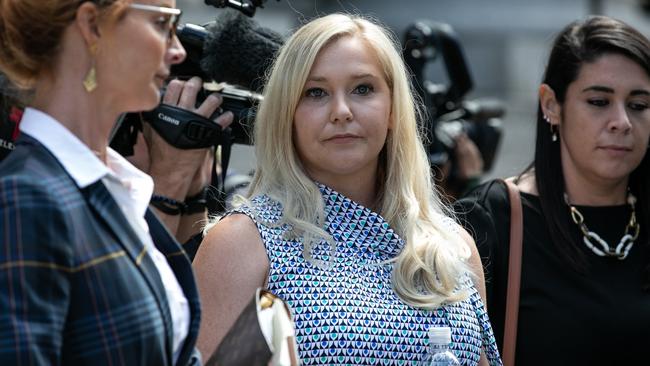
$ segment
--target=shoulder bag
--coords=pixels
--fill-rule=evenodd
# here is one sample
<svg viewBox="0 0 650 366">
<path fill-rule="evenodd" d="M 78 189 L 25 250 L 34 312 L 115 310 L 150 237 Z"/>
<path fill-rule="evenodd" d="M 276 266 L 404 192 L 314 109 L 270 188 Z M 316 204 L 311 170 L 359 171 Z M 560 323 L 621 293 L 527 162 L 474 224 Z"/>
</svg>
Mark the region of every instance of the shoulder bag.
<svg viewBox="0 0 650 366">
<path fill-rule="evenodd" d="M 505 320 L 503 346 L 503 353 L 502 357 L 504 366 L 514 366 L 517 335 L 518 314 L 520 297 L 521 268 L 522 258 L 523 226 L 523 212 L 520 194 L 518 187 L 512 181 L 503 181 L 508 192 L 511 211 L 508 274 Z"/>
</svg>

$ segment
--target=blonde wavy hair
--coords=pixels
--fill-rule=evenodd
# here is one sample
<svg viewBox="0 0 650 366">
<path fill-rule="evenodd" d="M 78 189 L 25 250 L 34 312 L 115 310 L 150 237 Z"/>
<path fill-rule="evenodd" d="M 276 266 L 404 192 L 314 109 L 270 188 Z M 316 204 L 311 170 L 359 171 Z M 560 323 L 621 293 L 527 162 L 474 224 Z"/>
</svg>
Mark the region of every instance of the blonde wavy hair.
<svg viewBox="0 0 650 366">
<path fill-rule="evenodd" d="M 313 260 L 311 253 L 314 245 L 324 239 L 329 242 L 334 253 L 335 244 L 331 236 L 322 229 L 324 222 L 324 203 L 319 189 L 304 171 L 292 139 L 294 115 L 310 70 L 320 51 L 327 45 L 342 37 L 352 36 L 362 38 L 376 54 L 392 94 L 393 127 L 389 134 L 383 151 L 379 169 L 380 213 L 407 244 L 395 261 L 391 286 L 404 302 L 415 307 L 431 309 L 443 304 L 464 299 L 467 295 L 462 282 L 466 274 L 471 272 L 466 262 L 471 252 L 456 230 L 450 230 L 447 218 L 451 212 L 442 204 L 432 180 L 427 156 L 420 137 L 417 120 L 420 114 L 397 43 L 390 33 L 372 21 L 358 16 L 342 14 L 332 14 L 311 21 L 296 31 L 282 48 L 267 79 L 264 95 L 255 123 L 254 136 L 257 165 L 254 177 L 247 194 L 234 200 L 235 207 L 251 202 L 247 199 L 263 193 L 283 204 L 283 222 L 292 225 L 295 235 L 303 237 L 304 249 L 303 254 L 307 260 Z"/>
</svg>

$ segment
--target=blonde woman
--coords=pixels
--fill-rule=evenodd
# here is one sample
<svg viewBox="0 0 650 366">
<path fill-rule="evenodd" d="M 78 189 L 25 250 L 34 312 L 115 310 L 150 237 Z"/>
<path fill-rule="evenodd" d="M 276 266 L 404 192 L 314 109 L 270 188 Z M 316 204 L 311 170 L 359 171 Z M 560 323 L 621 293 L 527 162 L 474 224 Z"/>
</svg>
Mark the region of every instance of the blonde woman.
<svg viewBox="0 0 650 366">
<path fill-rule="evenodd" d="M 406 72 L 394 40 L 384 28 L 360 17 L 337 14 L 316 19 L 299 29 L 284 45 L 270 74 L 255 128 L 257 170 L 246 198 L 240 200 L 233 211 L 210 228 L 194 262 L 204 312 L 198 345 L 204 356 L 213 352 L 257 287 L 265 286 L 288 302 L 294 312 L 299 353 L 303 364 L 402 364 L 419 360 L 427 353 L 427 328 L 445 326 L 452 327 L 453 350 L 464 366 L 481 364 L 501 364 L 480 293 L 484 287 L 480 260 L 471 237 L 447 216 L 431 182 L 427 159 L 418 132 L 415 105 Z"/>
</svg>

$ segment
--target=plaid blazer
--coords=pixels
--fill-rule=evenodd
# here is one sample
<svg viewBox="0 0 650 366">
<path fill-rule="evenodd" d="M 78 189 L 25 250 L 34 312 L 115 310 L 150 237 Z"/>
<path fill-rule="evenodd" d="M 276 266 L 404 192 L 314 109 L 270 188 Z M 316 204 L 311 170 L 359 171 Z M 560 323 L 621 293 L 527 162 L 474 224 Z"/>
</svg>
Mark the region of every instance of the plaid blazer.
<svg viewBox="0 0 650 366">
<path fill-rule="evenodd" d="M 153 261 L 101 180 L 81 190 L 54 157 L 36 140 L 24 134 L 18 139 L 16 148 L 0 165 L 0 315 L 0 365 L 172 365 L 172 322 L 163 285 Z M 199 301 L 190 262 L 178 244 L 150 210 L 146 216 L 154 242 L 159 250 L 166 256 L 189 302 L 191 317 L 189 333 L 176 365 L 199 364 L 200 360 L 194 348 L 199 325 Z"/>
</svg>

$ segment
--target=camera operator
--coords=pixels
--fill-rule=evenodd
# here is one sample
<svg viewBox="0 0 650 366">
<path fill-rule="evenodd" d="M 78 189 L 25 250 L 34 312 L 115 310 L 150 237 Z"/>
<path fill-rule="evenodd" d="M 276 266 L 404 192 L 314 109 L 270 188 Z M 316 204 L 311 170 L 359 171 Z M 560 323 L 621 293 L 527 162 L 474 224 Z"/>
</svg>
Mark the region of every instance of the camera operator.
<svg viewBox="0 0 650 366">
<path fill-rule="evenodd" d="M 262 27 L 244 14 L 251 16 L 263 1 L 237 3 L 231 1 L 207 4 L 219 7 L 235 7 L 221 12 L 215 21 L 200 25 L 185 23 L 177 27 L 177 36 L 187 53 L 185 60 L 171 67 L 171 76 L 180 79 L 172 81 L 162 103 L 154 109 L 140 114 L 128 113 L 115 131 L 110 146 L 160 182 L 173 184 L 184 179 L 192 179 L 187 198 L 177 191 L 156 190 L 152 202 L 178 240 L 184 243 L 185 252 L 192 259 L 201 240 L 197 223 L 206 217 L 203 208 L 207 204 L 209 214 L 222 213 L 233 192 L 249 182 L 252 176 L 228 171 L 231 144 L 251 144 L 252 126 L 257 106 L 261 100 L 262 78 L 283 41 L 283 36 L 272 30 Z M 188 153 L 189 161 L 170 177 L 166 169 L 150 169 L 149 156 L 162 152 L 151 151 L 152 141 L 159 143 L 165 140 L 164 149 L 173 151 L 174 156 Z M 218 164 L 209 166 L 214 154 L 206 151 L 218 148 Z M 204 162 L 203 171 L 195 174 L 193 169 L 200 160 Z M 188 97 L 182 97 L 178 90 L 180 84 L 186 85 Z M 194 105 L 204 102 L 211 92 L 210 100 L 196 110 Z M 213 119 L 220 114 L 221 125 L 215 125 Z M 230 128 L 225 131 L 221 128 L 226 122 Z M 200 156 L 200 151 L 207 152 L 206 159 Z M 220 189 L 206 189 L 209 184 Z M 201 79 L 208 82 L 202 85 Z"/>
<path fill-rule="evenodd" d="M 492 167 L 501 136 L 501 118 L 506 111 L 500 101 L 490 99 L 478 100 L 468 100 L 464 99 L 473 86 L 473 82 L 460 41 L 454 31 L 448 24 L 424 20 L 419 20 L 407 27 L 404 34 L 404 43 L 403 56 L 412 73 L 412 81 L 426 107 L 427 119 L 423 129 L 427 132 L 429 162 L 441 190 L 449 201 L 454 201 L 464 193 L 480 183 L 482 175 Z M 426 69 L 432 62 L 443 62 L 449 84 L 433 83 L 427 76 Z"/>
</svg>

